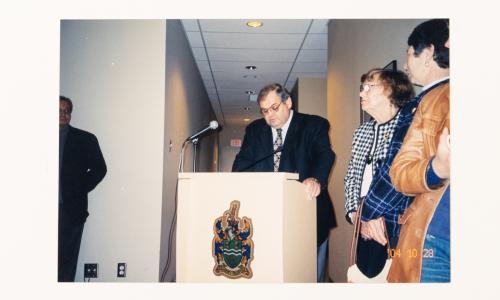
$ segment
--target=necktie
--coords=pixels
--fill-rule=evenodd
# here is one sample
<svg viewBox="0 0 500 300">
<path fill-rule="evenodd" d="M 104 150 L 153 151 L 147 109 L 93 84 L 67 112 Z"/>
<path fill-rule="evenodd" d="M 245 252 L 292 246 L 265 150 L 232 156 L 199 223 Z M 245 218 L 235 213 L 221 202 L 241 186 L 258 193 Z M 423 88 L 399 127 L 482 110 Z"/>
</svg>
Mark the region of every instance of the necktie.
<svg viewBox="0 0 500 300">
<path fill-rule="evenodd" d="M 277 131 L 277 136 L 273 146 L 275 152 L 278 148 L 279 147 L 281 147 L 283 142 L 282 137 L 282 129 L 276 129 Z M 278 171 L 280 162 L 281 152 L 278 152 L 274 154 L 274 172 L 276 172 Z"/>
</svg>

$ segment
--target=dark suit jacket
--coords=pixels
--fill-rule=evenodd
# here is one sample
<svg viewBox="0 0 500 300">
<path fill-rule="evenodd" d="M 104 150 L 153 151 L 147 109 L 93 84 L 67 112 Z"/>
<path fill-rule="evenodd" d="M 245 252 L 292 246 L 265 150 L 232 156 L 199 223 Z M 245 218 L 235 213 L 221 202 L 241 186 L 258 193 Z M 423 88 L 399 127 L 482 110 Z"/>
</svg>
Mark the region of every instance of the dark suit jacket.
<svg viewBox="0 0 500 300">
<path fill-rule="evenodd" d="M 329 127 L 328 121 L 318 116 L 302 114 L 294 111 L 292 119 L 286 135 L 280 162 L 279 172 L 299 173 L 299 181 L 312 177 L 319 180 L 322 189 L 317 199 L 317 237 L 318 245 L 328 237 L 329 230 L 337 225 L 332 204 L 327 188 L 329 174 L 335 158 L 334 152 L 332 151 L 328 133 Z M 271 127 L 262 118 L 253 122 L 247 126 L 242 146 L 234 161 L 232 169 L 233 172 L 273 172 L 273 144 Z"/>
<path fill-rule="evenodd" d="M 83 224 L 88 216 L 88 193 L 96 187 L 99 182 L 103 179 L 107 171 L 106 165 L 96 137 L 90 133 L 70 126 L 66 139 L 62 161 L 60 177 L 61 191 L 63 199 L 62 209 L 71 217 L 72 222 L 76 225 Z"/>
</svg>

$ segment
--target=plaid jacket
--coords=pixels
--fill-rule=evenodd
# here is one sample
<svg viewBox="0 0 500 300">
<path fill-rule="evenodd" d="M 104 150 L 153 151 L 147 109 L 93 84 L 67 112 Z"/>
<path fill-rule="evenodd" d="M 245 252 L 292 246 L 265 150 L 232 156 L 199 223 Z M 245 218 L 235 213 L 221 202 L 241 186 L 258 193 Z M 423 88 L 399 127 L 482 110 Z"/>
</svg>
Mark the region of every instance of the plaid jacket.
<svg viewBox="0 0 500 300">
<path fill-rule="evenodd" d="M 395 237 L 399 236 L 400 227 L 398 223 L 398 216 L 404 212 L 406 208 L 410 205 L 413 198 L 405 195 L 396 191 L 391 181 L 389 174 L 390 168 L 394 160 L 402 145 L 407 132 L 413 120 L 414 114 L 421 100 L 429 91 L 442 84 L 449 82 L 448 79 L 437 83 L 433 86 L 422 92 L 414 99 L 405 105 L 401 110 L 393 136 L 387 152 L 386 159 L 377 170 L 370 186 L 369 191 L 365 199 L 362 214 L 362 220 L 367 221 L 383 217 L 385 218 L 387 228 L 389 237 Z"/>
<path fill-rule="evenodd" d="M 399 111 L 392 119 L 382 124 L 378 124 L 373 120 L 366 122 L 356 129 L 353 138 L 351 159 L 349 163 L 346 175 L 344 179 L 346 220 L 350 221 L 348 214 L 352 212 L 357 211 L 361 194 L 361 190 L 363 177 L 368 160 L 372 160 L 372 178 L 376 170 L 386 157 L 388 148 L 394 132 L 399 115 Z M 372 146 L 374 149 L 372 156 L 371 154 Z"/>
</svg>

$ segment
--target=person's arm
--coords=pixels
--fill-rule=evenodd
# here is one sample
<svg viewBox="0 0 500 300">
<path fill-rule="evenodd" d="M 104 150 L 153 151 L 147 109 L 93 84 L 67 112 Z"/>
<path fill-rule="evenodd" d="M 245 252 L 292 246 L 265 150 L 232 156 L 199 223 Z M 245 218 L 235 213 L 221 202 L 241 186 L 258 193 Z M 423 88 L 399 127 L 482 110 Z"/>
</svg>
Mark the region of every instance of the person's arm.
<svg viewBox="0 0 500 300">
<path fill-rule="evenodd" d="M 436 177 L 442 181 L 450 177 L 450 156 L 451 150 L 449 130 L 446 126 L 442 132 L 440 136 L 438 145 L 435 157 L 432 159 L 428 168 L 427 177 L 427 184 L 431 187 L 439 184 L 434 182 L 437 181 Z M 435 181 L 430 181 L 433 179 Z"/>
<path fill-rule="evenodd" d="M 238 172 L 245 171 L 250 172 L 254 170 L 251 166 L 255 159 L 254 150 L 254 146 L 252 143 L 254 139 L 252 136 L 252 131 L 248 126 L 245 131 L 245 135 L 239 152 L 236 156 L 232 168 L 232 172 Z"/>
<path fill-rule="evenodd" d="M 423 122 L 421 110 L 418 110 L 403 143 L 400 151 L 397 155 L 391 168 L 389 173 L 392 181 L 396 189 L 397 190 L 407 195 L 413 195 L 429 191 L 426 182 L 426 170 L 431 158 L 424 153 Z"/>
<path fill-rule="evenodd" d="M 316 129 L 318 130 L 313 133 L 311 148 L 312 161 L 310 171 L 310 177 L 304 179 L 303 183 L 306 187 L 306 191 L 310 199 L 317 197 L 321 191 L 327 189 L 329 174 L 335 158 L 335 154 L 332 150 L 328 133 L 329 129 L 329 124 L 327 120 L 321 118 L 320 125 L 319 123 Z"/>
<path fill-rule="evenodd" d="M 427 175 L 433 154 L 440 150 L 436 148 L 441 142 L 435 138 L 447 140 L 447 136 L 439 137 L 445 132 L 441 132 L 444 124 L 449 124 L 449 98 L 440 94 L 435 98 L 430 98 L 426 102 L 422 102 L 416 112 L 415 117 L 402 146 L 400 151 L 396 157 L 390 171 L 390 175 L 396 189 L 404 194 L 411 195 L 428 192 L 433 189 L 427 183 Z"/>
<path fill-rule="evenodd" d="M 311 177 L 317 179 L 320 185 L 322 190 L 327 188 L 329 175 L 335 159 L 335 155 L 332 149 L 328 133 L 330 125 L 325 119 L 322 119 L 318 129 L 312 142 L 311 151 L 312 156 Z"/>
<path fill-rule="evenodd" d="M 354 132 L 352 141 L 351 154 L 351 158 L 349 162 L 345 178 L 344 179 L 345 206 L 346 218 L 347 221 L 352 224 L 354 215 L 358 208 L 358 198 L 355 192 L 356 188 L 356 184 L 360 185 L 360 183 L 356 183 L 355 177 L 354 160 L 355 155 L 354 150 L 356 147 L 356 138 L 359 132 L 359 129 Z M 360 186 L 357 188 L 359 191 Z"/>
<path fill-rule="evenodd" d="M 87 162 L 87 171 L 85 175 L 85 179 L 87 192 L 91 192 L 104 177 L 107 172 L 107 167 L 97 139 L 94 135 L 90 135 L 87 144 L 87 150 L 86 154 Z"/>
<path fill-rule="evenodd" d="M 386 245 L 388 241 L 387 242 L 386 234 L 386 230 L 383 218 L 379 218 L 377 219 L 368 221 L 368 222 L 361 221 L 361 229 L 360 233 L 364 239 L 373 240 L 377 242 L 382 245 Z"/>
</svg>

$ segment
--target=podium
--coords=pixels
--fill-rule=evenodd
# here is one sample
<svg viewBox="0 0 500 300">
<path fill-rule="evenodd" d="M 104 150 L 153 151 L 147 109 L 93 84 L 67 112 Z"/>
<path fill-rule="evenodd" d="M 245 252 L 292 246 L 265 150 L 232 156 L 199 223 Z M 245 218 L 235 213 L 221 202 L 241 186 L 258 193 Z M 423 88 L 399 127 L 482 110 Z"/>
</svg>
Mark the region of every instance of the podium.
<svg viewBox="0 0 500 300">
<path fill-rule="evenodd" d="M 307 199 L 303 184 L 298 181 L 298 173 L 180 173 L 178 179 L 178 202 L 176 242 L 176 274 L 177 282 L 232 282 L 241 283 L 250 282 L 267 283 L 300 282 L 316 282 L 317 251 L 316 240 L 316 201 Z"/>
</svg>

